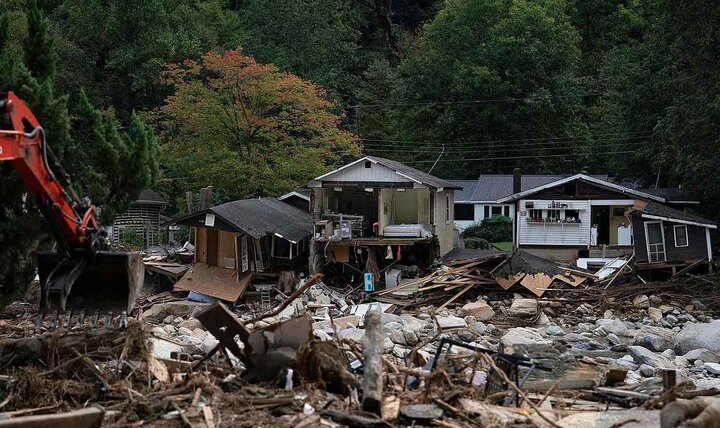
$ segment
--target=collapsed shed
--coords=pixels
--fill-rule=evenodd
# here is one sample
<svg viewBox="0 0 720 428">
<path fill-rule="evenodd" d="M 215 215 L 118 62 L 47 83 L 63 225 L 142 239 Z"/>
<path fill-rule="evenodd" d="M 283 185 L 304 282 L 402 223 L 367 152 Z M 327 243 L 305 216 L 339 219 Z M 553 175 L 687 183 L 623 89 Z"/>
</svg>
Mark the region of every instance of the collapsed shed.
<svg viewBox="0 0 720 428">
<path fill-rule="evenodd" d="M 273 277 L 283 271 L 297 271 L 306 269 L 309 238 L 312 231 L 311 215 L 274 198 L 263 198 L 233 201 L 193 213 L 177 219 L 173 223 L 194 227 L 195 257 L 193 266 L 175 285 L 175 290 L 192 291 L 223 300 L 233 302 L 241 296 L 254 276 Z"/>
</svg>

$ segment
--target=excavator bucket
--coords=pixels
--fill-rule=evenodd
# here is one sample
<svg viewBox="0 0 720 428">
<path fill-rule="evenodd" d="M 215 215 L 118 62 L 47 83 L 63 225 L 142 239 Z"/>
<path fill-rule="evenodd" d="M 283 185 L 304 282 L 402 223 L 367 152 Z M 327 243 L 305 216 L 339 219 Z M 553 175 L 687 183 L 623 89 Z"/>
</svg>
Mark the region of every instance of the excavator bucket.
<svg viewBox="0 0 720 428">
<path fill-rule="evenodd" d="M 91 253 L 86 250 L 74 250 L 69 257 L 54 252 L 37 252 L 37 264 L 41 288 L 40 313 L 60 313 L 107 314 L 112 313 L 118 315 L 131 312 L 143 283 L 144 267 L 141 254 L 136 252 L 116 252 L 102 251 Z"/>
</svg>

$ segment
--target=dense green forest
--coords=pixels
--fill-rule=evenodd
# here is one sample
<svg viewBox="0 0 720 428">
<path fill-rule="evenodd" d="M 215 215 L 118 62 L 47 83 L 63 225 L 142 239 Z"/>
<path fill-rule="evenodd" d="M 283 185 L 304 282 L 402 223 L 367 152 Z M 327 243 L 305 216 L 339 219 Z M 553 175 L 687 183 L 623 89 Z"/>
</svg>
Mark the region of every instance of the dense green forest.
<svg viewBox="0 0 720 428">
<path fill-rule="evenodd" d="M 73 100 L 87 98 L 86 109 L 69 113 L 78 127 L 82 121 L 112 121 L 126 127 L 141 120 L 153 127 L 159 148 L 160 175 L 155 187 L 176 202 L 184 191 L 213 184 L 220 199 L 273 195 L 292 189 L 323 170 L 364 153 L 393 158 L 446 178 L 473 178 L 482 173 L 508 173 L 516 166 L 528 173 L 600 172 L 639 185 L 682 186 L 700 191 L 707 214 L 716 218 L 720 189 L 715 171 L 720 130 L 720 4 L 711 0 L 287 0 L 38 0 L 40 11 L 47 19 L 51 50 L 41 55 L 27 50 L 28 1 L 5 0 L 0 7 L 8 22 L 8 50 L 25 59 L 30 69 L 53 63 L 52 91 Z M 90 108 L 100 116 L 90 119 L 81 116 Z"/>
</svg>

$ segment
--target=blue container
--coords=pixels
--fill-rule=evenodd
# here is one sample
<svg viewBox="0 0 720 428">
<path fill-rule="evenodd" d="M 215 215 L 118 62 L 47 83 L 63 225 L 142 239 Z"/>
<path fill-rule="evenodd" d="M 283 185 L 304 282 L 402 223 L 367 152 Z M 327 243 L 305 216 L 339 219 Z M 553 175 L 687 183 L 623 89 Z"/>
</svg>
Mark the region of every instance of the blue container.
<svg viewBox="0 0 720 428">
<path fill-rule="evenodd" d="M 370 272 L 365 272 L 364 275 L 364 291 L 367 292 L 372 292 L 374 291 L 374 287 L 373 274 Z"/>
</svg>

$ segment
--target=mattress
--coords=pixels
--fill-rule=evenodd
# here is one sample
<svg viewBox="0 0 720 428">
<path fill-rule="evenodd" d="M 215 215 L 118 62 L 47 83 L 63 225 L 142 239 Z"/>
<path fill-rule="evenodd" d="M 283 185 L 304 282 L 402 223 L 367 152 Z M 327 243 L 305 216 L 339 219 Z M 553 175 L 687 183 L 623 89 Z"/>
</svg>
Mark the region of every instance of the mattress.
<svg viewBox="0 0 720 428">
<path fill-rule="evenodd" d="M 433 236 L 431 227 L 426 224 L 401 224 L 397 225 L 389 225 L 384 228 L 383 233 L 383 237 L 407 237 L 412 238 L 427 237 L 431 237 Z"/>
</svg>

